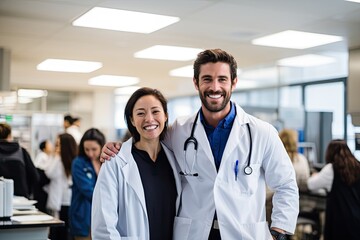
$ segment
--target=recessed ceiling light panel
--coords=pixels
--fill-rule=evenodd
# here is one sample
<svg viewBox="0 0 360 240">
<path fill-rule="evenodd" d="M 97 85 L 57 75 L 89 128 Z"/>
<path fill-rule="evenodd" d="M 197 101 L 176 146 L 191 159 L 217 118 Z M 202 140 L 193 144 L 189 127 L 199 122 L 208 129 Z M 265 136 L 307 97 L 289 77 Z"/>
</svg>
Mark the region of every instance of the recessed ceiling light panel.
<svg viewBox="0 0 360 240">
<path fill-rule="evenodd" d="M 75 26 L 95 28 L 111 30 L 120 31 L 142 33 L 149 33 L 153 32 L 177 22 L 180 20 L 178 17 L 169 16 L 152 14 L 132 11 L 121 10 L 117 9 L 95 7 L 74 21 L 73 24 Z"/>
<path fill-rule="evenodd" d="M 102 63 L 101 62 L 81 61 L 76 60 L 54 59 L 46 59 L 46 60 L 37 65 L 37 70 L 48 71 L 64 72 L 68 72 L 87 73 L 92 72 L 102 67 Z"/>
<path fill-rule="evenodd" d="M 42 97 L 47 96 L 48 93 L 47 90 L 31 89 L 18 89 L 17 94 L 19 97 L 32 98 L 38 98 Z"/>
<path fill-rule="evenodd" d="M 313 47 L 323 45 L 340 41 L 342 41 L 343 38 L 339 36 L 321 34 L 305 32 L 289 30 L 259 38 L 253 40 L 251 44 L 258 45 L 276 47 L 284 48 L 299 49 L 304 49 Z"/>
</svg>

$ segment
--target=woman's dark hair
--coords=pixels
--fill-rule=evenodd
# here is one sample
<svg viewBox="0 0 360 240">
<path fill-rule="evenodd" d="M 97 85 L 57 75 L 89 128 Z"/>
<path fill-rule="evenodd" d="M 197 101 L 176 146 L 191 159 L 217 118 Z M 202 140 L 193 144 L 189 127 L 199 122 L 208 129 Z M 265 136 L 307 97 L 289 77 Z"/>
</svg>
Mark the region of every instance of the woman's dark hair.
<svg viewBox="0 0 360 240">
<path fill-rule="evenodd" d="M 132 94 L 127 103 L 125 107 L 124 116 L 129 131 L 134 139 L 135 142 L 138 142 L 140 139 L 140 135 L 136 129 L 136 127 L 132 125 L 131 121 L 134 107 L 136 103 L 141 97 L 151 95 L 155 97 L 155 98 L 159 100 L 163 108 L 165 114 L 168 116 L 167 107 L 167 101 L 160 91 L 150 88 L 144 87 L 137 90 Z M 165 136 L 167 130 L 168 120 L 166 120 L 164 128 L 161 134 L 160 135 L 160 140 L 163 140 Z"/>
<path fill-rule="evenodd" d="M 47 140 L 42 141 L 39 145 L 39 149 L 43 151 L 44 151 L 44 150 L 46 147 Z"/>
<path fill-rule="evenodd" d="M 71 126 L 74 122 L 74 118 L 70 115 L 69 114 L 64 116 L 64 121 L 67 121 Z"/>
<path fill-rule="evenodd" d="M 104 135 L 101 131 L 96 128 L 90 128 L 84 133 L 79 145 L 79 156 L 82 156 L 87 158 L 84 147 L 84 142 L 87 141 L 96 141 L 99 145 L 101 149 L 105 144 L 106 142 L 106 139 Z"/>
<path fill-rule="evenodd" d="M 59 135 L 60 147 L 60 154 L 61 160 L 64 166 L 65 172 L 67 177 L 69 177 L 71 173 L 71 166 L 73 159 L 77 156 L 78 152 L 78 147 L 76 142 L 73 136 L 67 133 L 64 133 Z"/>
<path fill-rule="evenodd" d="M 196 81 L 197 85 L 199 85 L 199 81 L 200 69 L 201 66 L 210 62 L 213 63 L 221 62 L 229 64 L 231 77 L 231 82 L 234 83 L 234 81 L 237 76 L 237 63 L 233 56 L 226 52 L 220 49 L 210 49 L 199 53 L 196 60 L 195 61 L 193 66 L 194 70 L 194 77 Z"/>
<path fill-rule="evenodd" d="M 0 140 L 4 140 L 8 138 L 9 135 L 11 135 L 11 126 L 9 124 L 5 123 L 0 123 Z"/>
<path fill-rule="evenodd" d="M 350 185 L 355 182 L 360 178 L 360 163 L 355 157 L 352 153 L 345 141 L 340 139 L 336 139 L 331 141 L 328 146 L 326 152 L 325 158 L 327 163 L 332 163 L 335 172 L 336 170 L 340 175 L 341 179 L 347 184 Z"/>
</svg>

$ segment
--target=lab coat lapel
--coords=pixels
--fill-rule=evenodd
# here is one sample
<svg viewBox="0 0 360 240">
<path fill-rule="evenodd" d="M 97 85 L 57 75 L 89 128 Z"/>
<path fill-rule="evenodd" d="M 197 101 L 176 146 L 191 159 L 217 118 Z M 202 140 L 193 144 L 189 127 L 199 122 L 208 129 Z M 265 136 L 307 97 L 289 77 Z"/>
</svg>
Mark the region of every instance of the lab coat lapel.
<svg viewBox="0 0 360 240">
<path fill-rule="evenodd" d="M 176 161 L 173 153 L 162 143 L 161 143 L 167 157 L 170 165 L 171 165 L 173 172 L 175 180 L 177 192 L 176 209 L 177 212 L 178 210 L 181 193 L 181 181 L 179 173 L 179 169 L 176 166 Z"/>
<path fill-rule="evenodd" d="M 215 166 L 214 159 L 210 145 L 207 137 L 206 132 L 203 125 L 200 120 L 200 117 L 199 117 L 196 124 L 197 124 L 196 127 L 194 134 L 194 135 L 198 142 L 198 145 L 202 145 L 197 147 L 199 148 L 197 149 L 203 149 L 206 155 L 206 159 L 210 160 L 210 161 L 214 168 L 214 169 L 216 173 L 216 168 Z"/>
<path fill-rule="evenodd" d="M 234 150 L 237 147 L 241 144 L 243 145 L 243 139 L 246 132 L 248 131 L 246 125 L 249 121 L 243 109 L 238 106 L 237 105 L 236 112 L 237 112 L 231 131 L 222 156 L 222 162 L 224 159 L 228 159 L 230 155 Z"/>
<path fill-rule="evenodd" d="M 139 171 L 136 163 L 133 157 L 131 152 L 132 144 L 132 139 L 129 139 L 127 142 L 123 143 L 122 147 L 120 151 L 121 159 L 123 159 L 124 165 L 122 166 L 122 170 L 124 175 L 124 179 L 135 192 L 138 197 L 141 204 L 146 215 L 147 215 L 146 205 L 145 201 L 145 197 L 142 183 Z"/>
</svg>

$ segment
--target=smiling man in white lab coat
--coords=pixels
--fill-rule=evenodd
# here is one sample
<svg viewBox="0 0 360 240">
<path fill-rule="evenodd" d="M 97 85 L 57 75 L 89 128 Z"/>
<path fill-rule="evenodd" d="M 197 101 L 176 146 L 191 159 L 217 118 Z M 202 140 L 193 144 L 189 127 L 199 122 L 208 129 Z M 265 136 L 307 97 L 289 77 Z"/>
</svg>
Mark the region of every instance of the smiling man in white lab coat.
<svg viewBox="0 0 360 240">
<path fill-rule="evenodd" d="M 181 169 L 182 187 L 181 203 L 174 225 L 174 239 L 215 240 L 255 240 L 288 239 L 288 235 L 293 234 L 296 226 L 299 204 L 298 189 L 292 164 L 274 127 L 244 112 L 242 108 L 230 100 L 232 92 L 235 88 L 237 83 L 237 65 L 235 59 L 225 51 L 218 49 L 201 51 L 194 63 L 194 76 L 193 81 L 201 99 L 202 105 L 198 112 L 189 118 L 178 118 L 168 132 L 166 143 L 173 151 Z M 274 191 L 271 229 L 267 228 L 265 204 L 266 184 Z M 117 150 L 118 146 L 108 143 L 103 149 L 102 158 L 107 160 Z"/>
</svg>

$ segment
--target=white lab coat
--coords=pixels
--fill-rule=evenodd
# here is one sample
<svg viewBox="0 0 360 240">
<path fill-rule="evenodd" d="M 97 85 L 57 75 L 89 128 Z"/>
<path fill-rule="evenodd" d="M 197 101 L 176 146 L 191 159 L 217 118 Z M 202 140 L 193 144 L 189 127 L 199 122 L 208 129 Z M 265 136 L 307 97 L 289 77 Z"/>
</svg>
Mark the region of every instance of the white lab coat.
<svg viewBox="0 0 360 240">
<path fill-rule="evenodd" d="M 283 229 L 289 233 L 293 233 L 295 229 L 299 205 L 299 196 L 293 166 L 285 150 L 276 130 L 269 124 L 245 113 L 241 107 L 236 105 L 237 114 L 224 151 L 220 167 L 217 174 L 211 149 L 204 129 L 199 117 L 194 134 L 198 142 L 197 159 L 192 170 L 193 158 L 187 157 L 187 172 L 198 173 L 198 176 L 181 176 L 182 186 L 182 192 L 180 208 L 174 224 L 174 240 L 186 239 L 207 240 L 216 210 L 222 239 L 253 240 L 268 240 L 272 239 L 266 220 L 265 198 L 266 194 L 266 184 L 275 192 L 273 200 L 272 227 L 277 227 Z M 181 169 L 185 171 L 184 166 L 185 162 L 183 148 L 185 140 L 189 137 L 195 116 L 187 119 L 177 119 L 173 125 L 166 142 L 173 151 Z M 252 149 L 251 166 L 254 172 L 250 175 L 245 175 L 243 170 L 247 163 L 250 143 L 248 131 L 246 125 L 249 121 L 252 138 Z M 239 160 L 239 174 L 235 181 L 235 160 Z"/>
<path fill-rule="evenodd" d="M 132 143 L 133 138 L 131 138 L 123 144 L 118 154 L 110 161 L 106 161 L 101 167 L 93 195 L 92 210 L 92 225 L 91 227 L 93 240 L 115 239 L 140 240 L 148 240 L 150 236 L 146 205 L 143 187 L 139 171 L 136 163 L 131 153 Z M 178 173 L 179 169 L 172 153 L 167 147 L 162 144 L 162 146 L 173 170 L 175 179 L 178 197 L 176 202 L 178 210 L 180 192 L 181 194 L 180 179 Z"/>
<path fill-rule="evenodd" d="M 71 200 L 71 195 L 72 193 L 71 188 L 72 184 L 72 180 L 71 176 L 67 177 L 65 171 L 63 164 L 59 155 L 54 155 L 49 161 L 51 162 L 45 170 L 46 176 L 50 179 L 50 183 L 44 187 L 48 194 L 47 202 L 46 207 L 51 210 L 56 211 L 60 211 L 62 206 L 70 206 Z"/>
<path fill-rule="evenodd" d="M 82 137 L 84 135 L 81 132 L 79 127 L 75 125 L 72 125 L 66 129 L 65 132 L 73 136 L 77 144 L 79 145 Z"/>
</svg>

